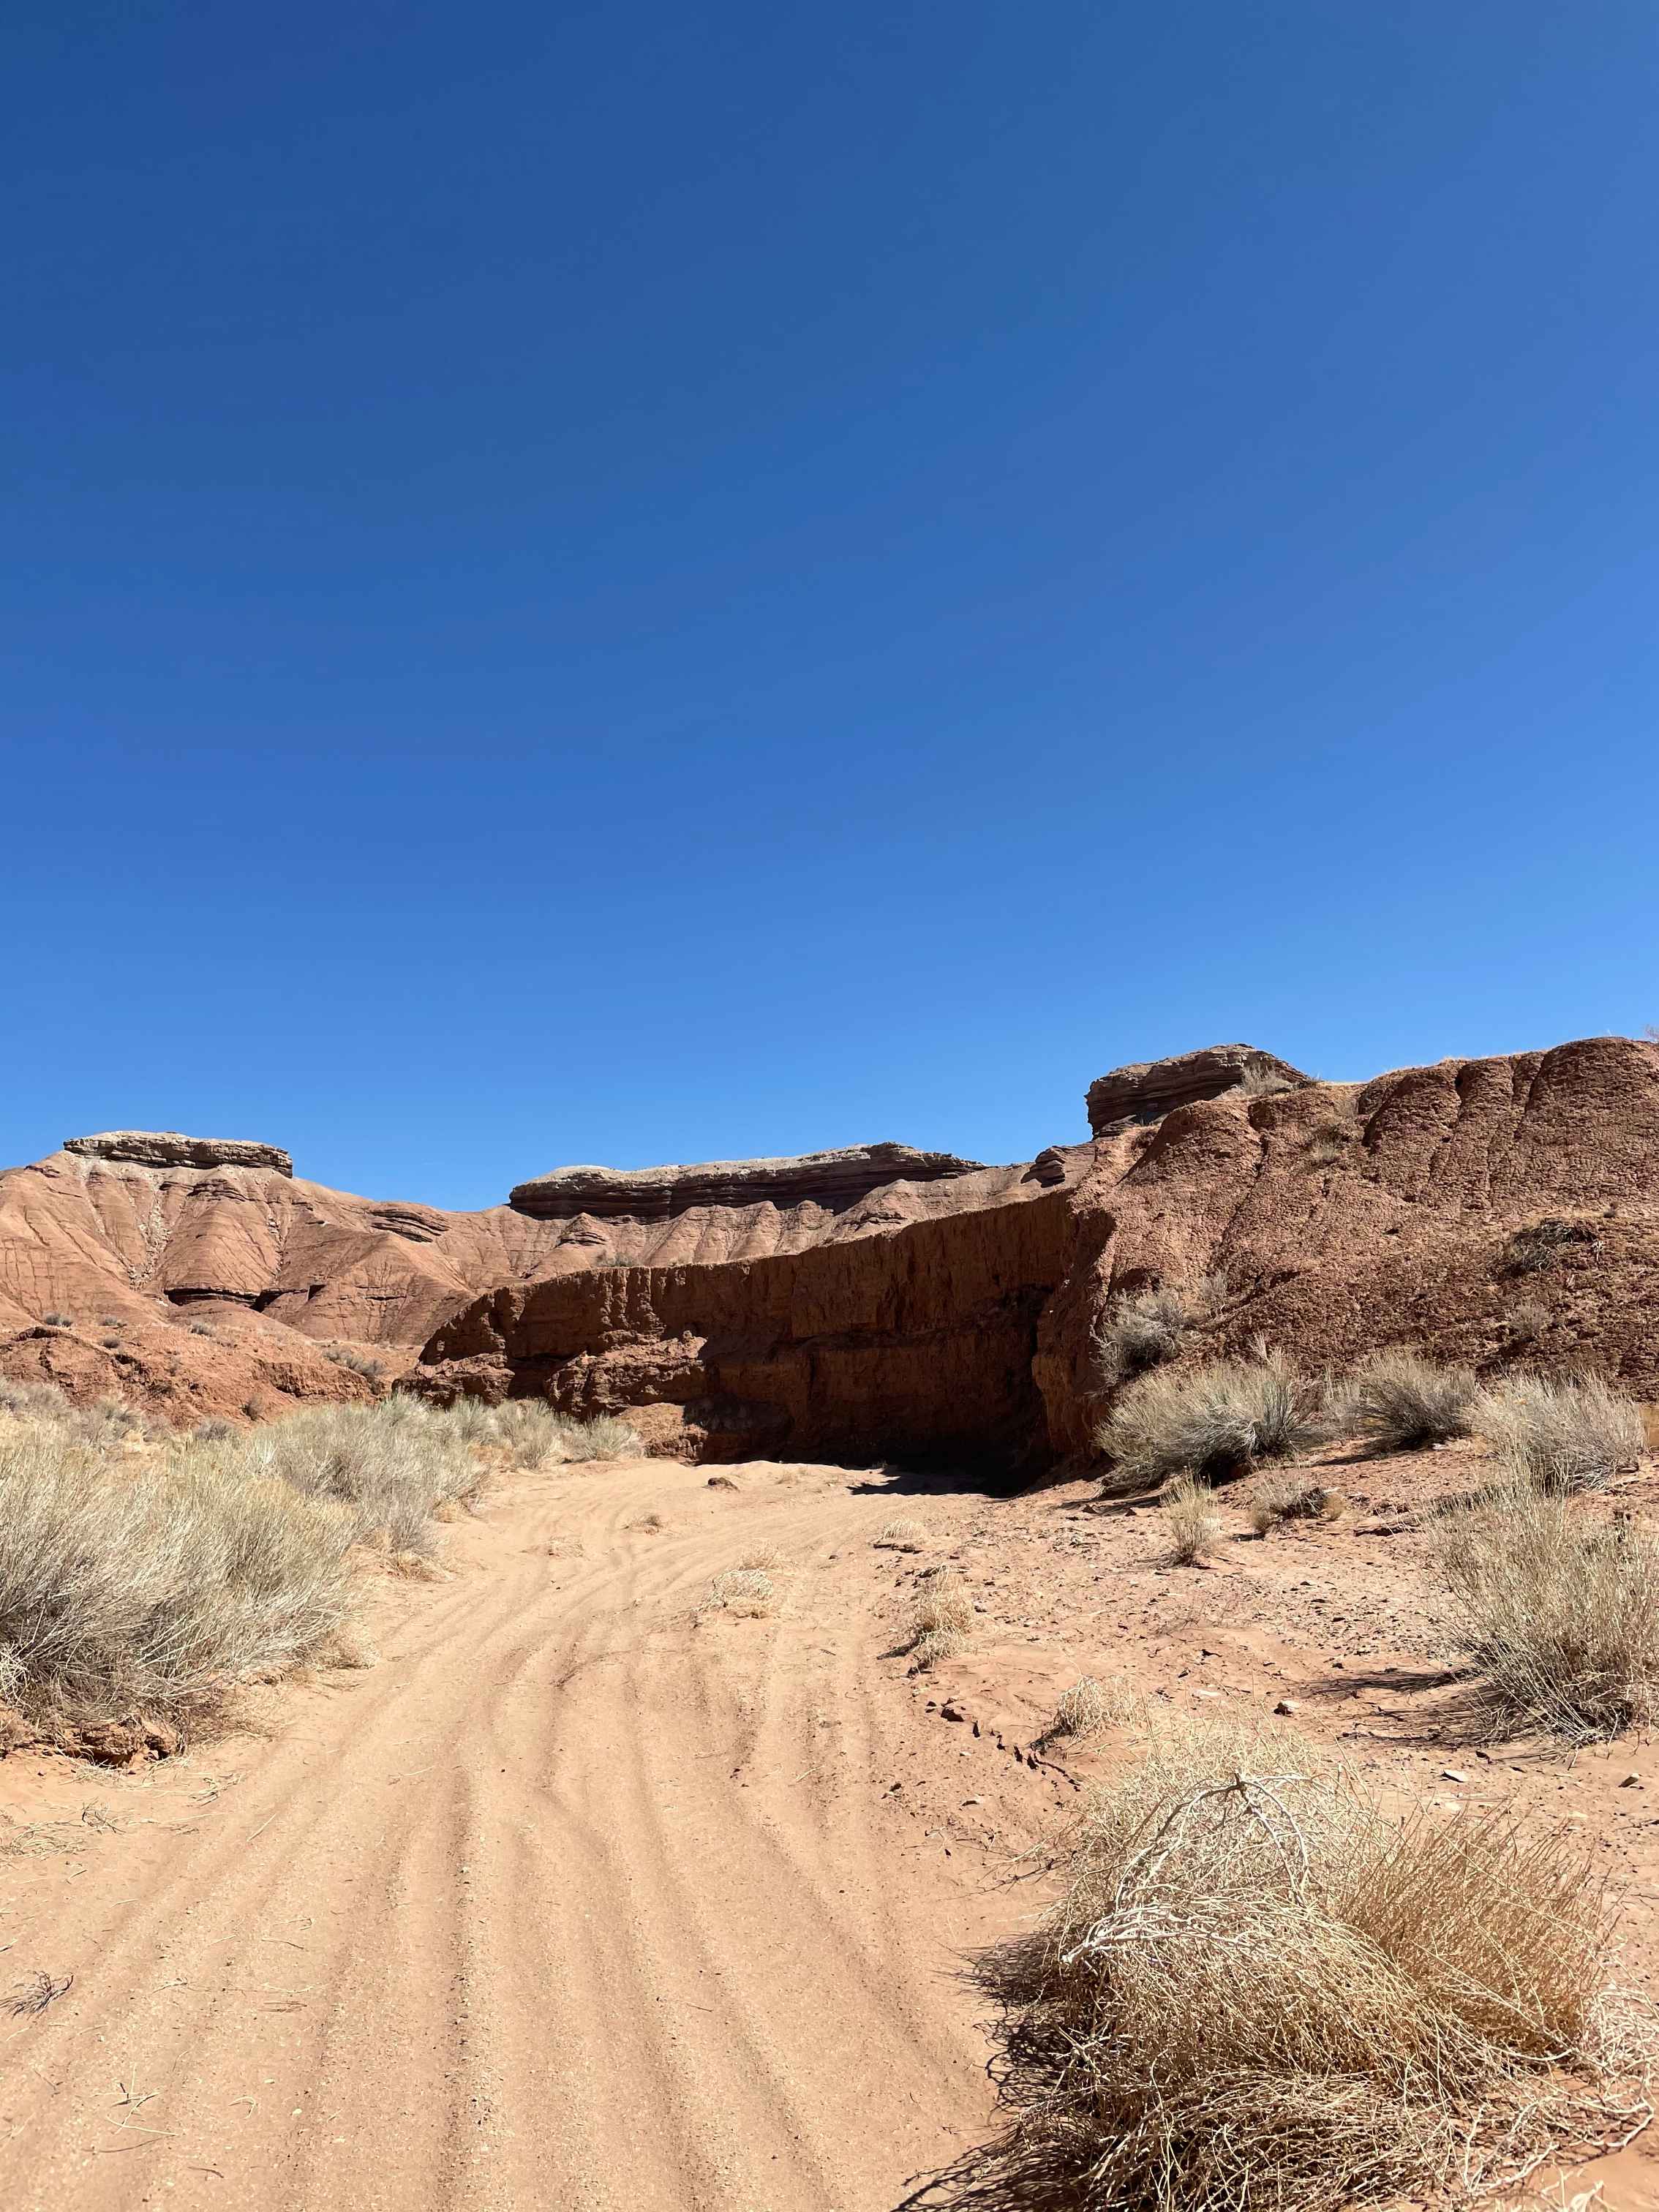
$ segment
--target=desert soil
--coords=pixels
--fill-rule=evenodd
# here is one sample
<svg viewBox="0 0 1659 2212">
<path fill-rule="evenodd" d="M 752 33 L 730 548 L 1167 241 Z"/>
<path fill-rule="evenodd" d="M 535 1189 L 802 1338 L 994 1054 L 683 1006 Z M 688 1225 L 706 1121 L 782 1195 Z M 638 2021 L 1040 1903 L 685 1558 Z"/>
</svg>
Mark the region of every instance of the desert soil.
<svg viewBox="0 0 1659 2212">
<path fill-rule="evenodd" d="M 927 2177 L 969 2156 L 994 2125 L 983 2006 L 964 1970 L 975 1946 L 1023 1927 L 1042 1899 L 1048 1840 L 1133 1742 L 1128 1730 L 1085 1749 L 1042 1740 L 1057 1692 L 1081 1672 L 1117 1674 L 1163 1711 L 1273 1710 L 1343 1748 L 1399 1797 L 1450 1804 L 1512 1797 L 1529 1812 L 1589 1823 L 1623 1894 L 1632 1969 L 1645 1972 L 1659 1865 L 1659 1761 L 1647 1745 L 1581 1753 L 1469 1744 L 1434 1648 L 1433 1600 L 1417 1557 L 1412 1506 L 1459 1476 L 1456 1452 L 1370 1466 L 1347 1522 L 1250 1540 L 1239 1504 L 1218 1565 L 1169 1569 L 1153 1513 L 1095 1510 L 1082 1484 L 1006 1501 L 880 1474 L 757 1463 L 723 1474 L 641 1462 L 512 1478 L 477 1516 L 446 1532 L 448 1581 L 376 1583 L 368 1628 L 380 1662 L 260 1693 L 258 1729 L 121 1775 L 22 1753 L 0 1764 L 0 2195 L 9 2212 L 199 2203 L 271 2212 L 878 2212 L 953 2201 Z M 911 1675 L 896 1649 L 915 1573 L 946 1557 L 961 1565 L 981 1613 L 968 1649 L 932 1676 Z M 706 1607 L 711 1579 L 766 1547 L 776 1551 L 777 1613 L 743 1619 Z M 1643 2145 L 1566 2181 L 1630 2212 L 1659 2203 L 1658 2168 Z M 927 1532 L 915 1555 L 873 1547 L 881 1525 L 902 1511 Z"/>
</svg>

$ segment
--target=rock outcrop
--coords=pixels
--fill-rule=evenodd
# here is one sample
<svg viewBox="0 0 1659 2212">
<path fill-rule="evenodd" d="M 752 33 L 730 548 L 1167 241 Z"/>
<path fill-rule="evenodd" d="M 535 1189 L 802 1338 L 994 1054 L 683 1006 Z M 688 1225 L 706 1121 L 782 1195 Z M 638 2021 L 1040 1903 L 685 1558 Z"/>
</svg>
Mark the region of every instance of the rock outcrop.
<svg viewBox="0 0 1659 2212">
<path fill-rule="evenodd" d="M 585 1215 L 596 1220 L 661 1221 L 704 1206 L 739 1207 L 765 1202 L 784 1209 L 809 1203 L 831 1212 L 842 1212 L 874 1191 L 896 1182 L 928 1182 L 975 1173 L 983 1164 L 890 1141 L 798 1156 L 622 1170 L 599 1166 L 567 1166 L 515 1186 L 507 1200 L 514 1210 L 538 1219 L 565 1220 Z"/>
<path fill-rule="evenodd" d="M 1659 1334 L 1650 1320 L 1659 1269 L 1659 1048 L 1605 1036 L 1540 1051 L 1397 1071 L 1362 1085 L 1316 1083 L 1256 1048 L 1231 1045 L 1103 1078 L 1090 1095 L 1101 1132 L 1091 1145 L 1048 1147 L 1030 1164 L 994 1168 L 902 1148 L 635 1175 L 580 1169 L 538 1181 L 548 1213 L 505 1205 L 468 1214 L 333 1192 L 272 1164 L 124 1157 L 126 1137 L 89 1140 L 0 1176 L 0 1375 L 51 1376 L 81 1396 L 111 1392 L 179 1417 L 367 1392 L 374 1369 L 439 1395 L 537 1394 L 577 1412 L 626 1411 L 658 1449 L 702 1457 L 768 1449 L 865 1461 L 882 1455 L 1023 1472 L 1087 1449 L 1109 1397 L 1091 1337 L 1113 1298 L 1150 1286 L 1210 1286 L 1182 1357 L 1241 1353 L 1261 1334 L 1315 1368 L 1400 1343 L 1499 1376 L 1516 1362 L 1547 1373 L 1591 1366 L 1644 1398 L 1659 1397 Z M 1238 1083 L 1249 1066 L 1284 1077 L 1283 1088 Z"/>
<path fill-rule="evenodd" d="M 178 1132 L 118 1131 L 66 1139 L 63 1150 L 71 1154 L 159 1168 L 180 1167 L 204 1170 L 224 1167 L 267 1170 L 290 1177 L 294 1173 L 291 1157 L 279 1147 L 257 1141 L 193 1138 Z"/>
<path fill-rule="evenodd" d="M 1003 1473 L 1041 1467 L 1050 1456 L 1032 1365 L 1039 1316 L 1064 1275 L 1073 1237 L 1067 1190 L 1032 1182 L 1021 1196 L 765 1259 L 711 1267 L 594 1270 L 493 1292 L 446 1322 L 424 1352 L 425 1385 L 435 1394 L 536 1395 L 580 1416 L 627 1411 L 657 1448 L 708 1460 L 786 1455 L 870 1464 L 886 1457 Z"/>
<path fill-rule="evenodd" d="M 1274 1055 L 1243 1043 L 1212 1046 L 1172 1057 L 1119 1067 L 1096 1079 L 1086 1091 L 1086 1108 L 1091 1132 L 1097 1137 L 1154 1121 L 1179 1107 L 1218 1096 L 1241 1085 L 1248 1075 L 1272 1076 L 1292 1084 L 1308 1080 L 1300 1071 Z"/>
</svg>

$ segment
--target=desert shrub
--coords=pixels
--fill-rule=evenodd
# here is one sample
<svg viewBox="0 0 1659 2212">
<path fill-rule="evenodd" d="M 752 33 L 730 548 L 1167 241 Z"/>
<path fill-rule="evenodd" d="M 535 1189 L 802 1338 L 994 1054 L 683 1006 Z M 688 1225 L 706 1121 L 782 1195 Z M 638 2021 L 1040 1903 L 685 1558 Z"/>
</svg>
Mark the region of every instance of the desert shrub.
<svg viewBox="0 0 1659 2212">
<path fill-rule="evenodd" d="M 1166 1286 L 1122 1293 L 1112 1300 L 1096 1324 L 1091 1338 L 1102 1383 L 1109 1388 L 1170 1360 L 1178 1352 L 1188 1331 L 1212 1317 L 1231 1293 L 1226 1273 L 1218 1272 L 1201 1277 L 1189 1292 Z"/>
<path fill-rule="evenodd" d="M 1255 1062 L 1247 1066 L 1236 1088 L 1237 1094 L 1247 1099 L 1285 1094 L 1296 1087 L 1290 1079 L 1267 1066 L 1264 1062 Z"/>
<path fill-rule="evenodd" d="M 900 1517 L 887 1522 L 878 1531 L 872 1542 L 875 1548 L 887 1548 L 906 1553 L 914 1553 L 920 1550 L 926 1539 L 926 1530 L 921 1522 L 912 1518 Z"/>
<path fill-rule="evenodd" d="M 216 1333 L 210 1324 L 198 1321 L 192 1321 L 188 1325 L 188 1332 L 195 1336 L 216 1340 Z"/>
<path fill-rule="evenodd" d="M 582 1462 L 640 1456 L 645 1449 L 638 1432 L 624 1420 L 616 1416 L 600 1415 L 585 1422 L 571 1421 L 565 1433 L 565 1455 L 570 1461 Z"/>
<path fill-rule="evenodd" d="M 959 1572 L 951 1566 L 940 1566 L 919 1577 L 905 1645 L 914 1671 L 924 1671 L 963 1648 L 974 1619 L 974 1607 Z"/>
<path fill-rule="evenodd" d="M 1305 1520 L 1333 1523 L 1341 1519 L 1348 1509 L 1348 1499 L 1342 1492 L 1323 1486 L 1286 1480 L 1266 1487 L 1250 1509 L 1251 1525 L 1258 1534 L 1266 1535 L 1285 1522 Z"/>
<path fill-rule="evenodd" d="M 740 1553 L 736 1562 L 738 1569 L 762 1571 L 779 1569 L 783 1565 L 783 1553 L 778 1546 L 769 1543 L 756 1543 Z"/>
<path fill-rule="evenodd" d="M 1644 1447 L 1645 1435 L 1638 1407 L 1594 1376 L 1559 1383 L 1535 1376 L 1519 1376 L 1478 1395 L 1471 1412 L 1471 1424 L 1515 1475 L 1559 1494 L 1605 1486 L 1620 1470 L 1634 1465 Z"/>
<path fill-rule="evenodd" d="M 1601 1252 L 1601 1237 L 1594 1226 L 1586 1221 L 1545 1218 L 1515 1232 L 1503 1257 L 1509 1273 L 1518 1275 L 1553 1271 L 1559 1266 L 1563 1251 L 1574 1247 L 1584 1248 L 1590 1257 Z"/>
<path fill-rule="evenodd" d="M 1304 1147 L 1304 1156 L 1312 1166 L 1334 1165 L 1349 1156 L 1355 1131 L 1350 1124 L 1333 1117 L 1320 1122 L 1310 1133 Z"/>
<path fill-rule="evenodd" d="M 1618 2139 L 1646 2108 L 1618 2080 L 1630 2057 L 1606 1997 L 1610 1934 L 1591 1838 L 1551 1827 L 1528 1832 L 1501 1813 L 1386 1814 L 1358 1784 L 1288 1739 L 1219 1729 L 1162 1736 L 1144 1765 L 1092 1802 L 1063 1862 L 1064 1892 L 1040 1929 L 990 1954 L 982 1972 L 1004 2008 L 1000 2076 L 1013 2124 L 990 2162 L 975 2161 L 984 2203 L 1089 2206 L 1091 2212 L 1310 2212 L 1480 2193 L 1557 2149 Z"/>
<path fill-rule="evenodd" d="M 1551 1316 L 1549 1308 L 1538 1300 L 1523 1300 L 1507 1316 L 1510 1341 L 1516 1345 L 1531 1344 L 1540 1340 L 1550 1325 Z"/>
<path fill-rule="evenodd" d="M 471 1397 L 461 1397 L 441 1411 L 440 1417 L 451 1434 L 471 1446 L 495 1443 L 503 1433 L 498 1409 Z"/>
<path fill-rule="evenodd" d="M 1472 1408 L 1480 1387 L 1473 1372 L 1462 1365 L 1440 1366 L 1402 1348 L 1379 1352 L 1363 1362 L 1339 1390 L 1332 1416 L 1377 1453 L 1414 1449 L 1470 1434 Z"/>
<path fill-rule="evenodd" d="M 14 1381 L 0 1376 L 0 1413 L 19 1420 L 40 1421 L 68 1419 L 73 1410 L 70 1401 L 58 1387 L 46 1382 Z"/>
<path fill-rule="evenodd" d="M 1082 1676 L 1061 1694 L 1046 1734 L 1048 1739 L 1066 1735 L 1082 1741 L 1123 1721 L 1139 1701 L 1122 1682 L 1108 1682 L 1092 1675 Z"/>
<path fill-rule="evenodd" d="M 372 1382 L 378 1382 L 384 1376 L 385 1368 L 381 1361 L 373 1357 L 359 1353 L 347 1346 L 330 1346 L 324 1349 L 323 1357 L 331 1363 L 356 1373 Z"/>
<path fill-rule="evenodd" d="M 476 1495 L 483 1477 L 481 1464 L 469 1441 L 448 1417 L 401 1393 L 378 1403 L 304 1408 L 217 1449 L 236 1472 L 280 1479 L 303 1494 L 329 1500 L 345 1510 L 357 1539 L 383 1541 L 392 1552 L 420 1552 L 430 1542 L 428 1519 L 441 1501 Z"/>
<path fill-rule="evenodd" d="M 187 1722 L 210 1713 L 237 1682 L 290 1665 L 316 1650 L 337 1627 L 349 1607 L 350 1518 L 300 1496 L 291 1487 L 191 1451 L 142 1464 L 112 1460 L 96 1441 L 60 1424 L 17 1424 L 0 1432 L 0 1650 L 9 1698 L 42 1723 L 137 1713 Z"/>
<path fill-rule="evenodd" d="M 1257 1359 L 1218 1362 L 1176 1372 L 1153 1370 L 1127 1384 L 1106 1420 L 1096 1431 L 1095 1443 L 1115 1462 L 1115 1487 L 1148 1489 L 1186 1472 L 1206 1480 L 1239 1473 L 1258 1462 L 1287 1459 L 1317 1439 L 1321 1433 L 1322 1385 L 1301 1375 L 1278 1352 Z"/>
<path fill-rule="evenodd" d="M 72 1326 L 72 1316 L 60 1310 L 52 1310 L 43 1315 L 42 1319 L 43 1325 L 55 1328 L 67 1328 Z"/>
<path fill-rule="evenodd" d="M 1602 1738 L 1650 1721 L 1659 1708 L 1659 1546 L 1651 1531 L 1628 1521 L 1600 1519 L 1564 1498 L 1528 1485 L 1515 1486 L 1470 1513 L 1440 1523 L 1436 1540 L 1436 1559 L 1453 1600 L 1448 1625 L 1454 1644 L 1478 1671 L 1477 1698 L 1484 1715 L 1500 1735 L 1538 1727 L 1580 1742 Z"/>
<path fill-rule="evenodd" d="M 726 1610 L 740 1618 L 764 1617 L 776 1610 L 776 1591 L 769 1574 L 759 1569 L 736 1566 L 716 1576 L 711 1584 L 708 1603 L 711 1609 Z"/>
<path fill-rule="evenodd" d="M 1091 1338 L 1101 1382 L 1109 1387 L 1169 1361 L 1177 1353 L 1191 1319 L 1184 1299 L 1173 1289 L 1158 1288 L 1115 1297 L 1096 1324 Z"/>
<path fill-rule="evenodd" d="M 1185 1474 L 1176 1480 L 1167 1491 L 1162 1508 L 1163 1521 L 1175 1565 L 1195 1565 L 1216 1548 L 1222 1536 L 1222 1525 L 1214 1508 L 1212 1489 Z"/>
<path fill-rule="evenodd" d="M 953 1628 L 939 1628 L 927 1631 L 916 1638 L 908 1649 L 911 1672 L 927 1672 L 941 1661 L 955 1656 L 966 1647 L 968 1638 L 965 1631 Z"/>
</svg>

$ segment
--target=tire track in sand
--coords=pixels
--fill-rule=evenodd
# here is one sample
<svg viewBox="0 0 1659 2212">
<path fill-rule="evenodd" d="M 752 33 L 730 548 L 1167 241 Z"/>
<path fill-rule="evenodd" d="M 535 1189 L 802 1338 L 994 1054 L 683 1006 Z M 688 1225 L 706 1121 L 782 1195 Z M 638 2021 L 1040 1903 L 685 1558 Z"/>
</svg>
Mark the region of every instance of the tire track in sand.
<svg viewBox="0 0 1659 2212">
<path fill-rule="evenodd" d="M 208 1754 L 249 1776 L 199 1812 L 185 1766 L 113 1789 L 116 1808 L 189 1815 L 193 1833 L 157 1826 L 106 1839 L 71 1882 L 60 1862 L 0 1865 L 9 1956 L 75 1974 L 73 1989 L 36 2020 L 0 2022 L 0 2200 L 15 2211 L 186 2203 L 295 2212 L 888 2212 L 916 2172 L 945 2161 L 987 2118 L 983 2049 L 952 1967 L 949 1893 L 885 1847 L 879 1825 L 878 1636 L 867 1607 L 872 1502 L 823 1479 L 782 1488 L 775 1470 L 754 1470 L 738 1495 L 710 1491 L 692 1469 L 637 1463 L 533 1480 L 455 1535 L 456 1581 L 398 1597 L 380 1668 L 325 1691 L 293 1694 L 278 1741 Z M 697 1611 L 710 1577 L 762 1538 L 783 1553 L 781 1613 L 746 1622 Z M 655 1534 L 629 1527 L 654 1508 L 669 1524 Z"/>
</svg>

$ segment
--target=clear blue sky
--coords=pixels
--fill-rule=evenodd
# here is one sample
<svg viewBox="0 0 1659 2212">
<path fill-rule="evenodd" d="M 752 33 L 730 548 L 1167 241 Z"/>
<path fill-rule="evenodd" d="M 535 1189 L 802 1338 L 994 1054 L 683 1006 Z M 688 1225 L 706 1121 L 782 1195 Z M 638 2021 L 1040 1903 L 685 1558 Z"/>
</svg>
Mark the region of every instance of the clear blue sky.
<svg viewBox="0 0 1659 2212">
<path fill-rule="evenodd" d="M 1231 0 L 560 5 L 527 0 L 293 0 L 281 9 L 170 0 L 15 0 L 7 33 L 3 776 L 9 1079 L 0 1097 L 0 1160 L 112 1124 L 272 1138 L 319 1181 L 471 1206 L 547 1167 L 787 1152 L 890 1135 L 1001 1159 L 1083 1134 L 1083 1086 L 1113 1063 L 1242 1036 L 1338 1077 L 1656 1021 L 1659 21 L 1650 2 Z"/>
</svg>

